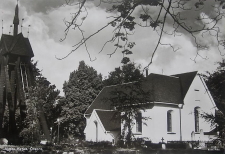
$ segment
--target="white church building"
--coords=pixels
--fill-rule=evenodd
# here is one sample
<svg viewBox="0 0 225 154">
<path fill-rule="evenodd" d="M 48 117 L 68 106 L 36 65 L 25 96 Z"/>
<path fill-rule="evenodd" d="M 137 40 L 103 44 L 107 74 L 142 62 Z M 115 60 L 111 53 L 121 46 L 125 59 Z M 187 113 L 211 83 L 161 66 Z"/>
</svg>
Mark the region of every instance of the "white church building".
<svg viewBox="0 0 225 154">
<path fill-rule="evenodd" d="M 216 106 L 209 91 L 204 81 L 197 72 L 187 72 L 189 73 L 178 74 L 169 76 L 158 74 L 150 74 L 142 81 L 141 86 L 144 90 L 150 90 L 151 92 L 149 101 L 140 103 L 148 104 L 144 110 L 140 110 L 138 114 L 139 118 L 134 119 L 134 124 L 132 129 L 132 133 L 135 138 L 144 138 L 155 143 L 161 142 L 163 137 L 164 142 L 171 141 L 208 141 L 215 137 L 216 133 L 210 126 L 201 115 L 203 113 L 210 113 L 215 114 Z M 121 134 L 121 131 L 123 127 L 121 122 L 118 118 L 114 118 L 116 113 L 115 108 L 112 108 L 112 102 L 108 99 L 104 98 L 110 97 L 112 91 L 116 89 L 121 89 L 122 85 L 106 86 L 102 90 L 85 112 L 86 123 L 86 127 L 84 131 L 86 137 L 86 141 L 92 141 L 96 142 L 105 141 L 116 142 Z M 149 117 L 149 120 L 145 121 L 146 125 L 143 124 L 141 117 Z M 127 84 L 131 85 L 135 82 Z"/>
</svg>

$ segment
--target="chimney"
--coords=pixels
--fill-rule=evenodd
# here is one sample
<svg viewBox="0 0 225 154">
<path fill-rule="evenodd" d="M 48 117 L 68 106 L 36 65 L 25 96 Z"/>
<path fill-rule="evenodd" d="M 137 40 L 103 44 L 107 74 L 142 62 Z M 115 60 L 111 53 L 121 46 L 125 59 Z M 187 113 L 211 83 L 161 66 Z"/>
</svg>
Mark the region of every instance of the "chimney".
<svg viewBox="0 0 225 154">
<path fill-rule="evenodd" d="M 146 67 L 146 78 L 148 75 L 148 69 Z"/>
</svg>

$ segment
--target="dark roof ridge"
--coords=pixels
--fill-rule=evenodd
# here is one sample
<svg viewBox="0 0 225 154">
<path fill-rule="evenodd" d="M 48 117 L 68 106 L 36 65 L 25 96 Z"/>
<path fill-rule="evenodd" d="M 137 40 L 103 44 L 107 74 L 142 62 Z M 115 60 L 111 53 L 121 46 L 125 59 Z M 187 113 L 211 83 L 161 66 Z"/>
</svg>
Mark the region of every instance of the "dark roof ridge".
<svg viewBox="0 0 225 154">
<path fill-rule="evenodd" d="M 152 73 L 147 76 L 147 77 L 151 75 L 151 74 L 154 75 L 158 75 L 162 76 L 175 78 L 179 78 L 180 77 L 169 75 L 160 74 L 154 73 Z"/>
<path fill-rule="evenodd" d="M 183 75 L 183 74 L 196 73 L 197 75 L 198 71 L 191 71 L 189 72 L 181 73 L 177 74 L 173 74 L 170 76 Z"/>
<path fill-rule="evenodd" d="M 129 82 L 118 84 L 106 86 L 103 88 L 108 88 L 122 85 L 131 84 L 139 81 L 132 81 L 134 82 Z"/>
<path fill-rule="evenodd" d="M 19 32 L 21 33 L 19 33 L 15 36 L 8 34 L 2 34 L 2 36 L 8 36 L 15 37 L 19 35 L 22 35 L 23 37 L 23 33 Z"/>
<path fill-rule="evenodd" d="M 124 85 L 138 82 L 140 81 L 132 81 L 130 82 L 129 82 L 118 84 L 106 86 L 103 88 L 113 87 L 121 85 Z M 179 78 L 179 77 L 168 75 L 159 74 L 155 73 L 153 73 L 149 74 L 147 77 L 143 77 L 146 78 L 151 75 L 158 75 L 170 77 L 175 78 Z"/>
<path fill-rule="evenodd" d="M 117 112 L 115 110 L 111 110 L 103 109 L 94 109 L 92 110 L 99 111 L 103 111 L 103 112 L 107 111 L 112 112 L 112 111 Z"/>
</svg>

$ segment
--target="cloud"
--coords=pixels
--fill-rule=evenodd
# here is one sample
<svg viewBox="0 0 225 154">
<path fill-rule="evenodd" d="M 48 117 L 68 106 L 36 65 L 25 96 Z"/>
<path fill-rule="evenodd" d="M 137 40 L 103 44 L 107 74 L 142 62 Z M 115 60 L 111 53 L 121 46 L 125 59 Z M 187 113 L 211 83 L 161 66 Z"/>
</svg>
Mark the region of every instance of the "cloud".
<svg viewBox="0 0 225 154">
<path fill-rule="evenodd" d="M 109 27 L 99 33 L 87 42 L 89 52 L 92 58 L 97 58 L 95 61 L 91 62 L 84 46 L 83 46 L 73 53 L 67 58 L 63 60 L 58 60 L 54 57 L 63 57 L 69 53 L 73 49 L 73 45 L 80 41 L 81 37 L 81 33 L 71 30 L 65 41 L 61 42 L 59 41 L 64 35 L 65 26 L 63 22 L 64 18 L 69 20 L 71 17 L 71 13 L 74 13 L 76 6 L 67 6 L 59 7 L 64 0 L 28 0 L 30 1 L 20 0 L 19 10 L 20 14 L 20 19 L 24 18 L 23 27 L 23 35 L 27 38 L 28 25 L 31 25 L 29 37 L 35 55 L 34 60 L 38 62 L 38 66 L 42 71 L 43 74 L 51 83 L 56 85 L 58 89 L 62 90 L 63 82 L 69 79 L 69 74 L 78 68 L 79 61 L 84 60 L 86 64 L 92 67 L 105 76 L 116 67 L 121 66 L 120 62 L 123 56 L 120 49 L 110 58 L 107 54 L 114 52 L 114 44 L 108 44 L 103 51 L 99 53 L 104 43 L 112 37 L 113 32 L 113 28 Z M 149 71 L 154 73 L 175 74 L 190 71 L 200 70 L 201 72 L 214 70 L 216 68 L 215 61 L 220 61 L 222 58 L 217 50 L 215 46 L 213 46 L 207 51 L 199 51 L 202 55 L 207 56 L 210 60 L 205 60 L 201 58 L 197 58 L 197 64 L 190 59 L 195 57 L 196 49 L 190 37 L 184 33 L 179 37 L 174 37 L 170 35 L 164 35 L 162 42 L 165 43 L 170 43 L 176 47 L 182 48 L 178 52 L 173 52 L 169 46 L 160 46 L 157 51 L 153 60 L 153 64 L 150 66 Z M 151 56 L 157 42 L 158 34 L 151 28 L 144 28 L 136 26 L 135 34 L 130 36 L 130 42 L 134 41 L 136 44 L 132 50 L 134 54 L 130 56 L 130 60 L 145 67 L 150 61 Z M 90 1 L 85 5 L 88 9 L 88 16 L 84 21 L 83 29 L 85 37 L 86 37 L 95 32 L 101 27 L 107 24 L 110 19 L 106 17 L 113 16 L 113 13 L 106 13 L 107 5 L 96 7 L 98 0 Z M 16 2 L 14 0 L 0 1 L 0 13 L 2 19 L 4 19 L 4 33 L 9 33 L 9 27 L 12 23 L 14 12 Z M 202 38 L 202 40 L 208 43 L 214 41 L 207 38 Z M 169 21 L 166 26 L 170 28 L 171 24 Z M 224 20 L 219 24 L 224 26 Z M 137 16 L 140 12 L 135 12 Z"/>
<path fill-rule="evenodd" d="M 57 9 L 64 4 L 65 4 L 65 0 L 20 0 L 20 4 L 25 7 L 28 14 L 38 13 L 42 13 L 47 14 L 53 9 Z"/>
<path fill-rule="evenodd" d="M 30 41 L 35 54 L 34 60 L 38 60 L 38 66 L 42 71 L 43 75 L 46 76 L 51 83 L 56 84 L 57 88 L 62 89 L 64 81 L 69 79 L 69 75 L 71 71 L 78 69 L 79 61 L 83 60 L 89 65 L 95 68 L 98 72 L 103 74 L 103 76 L 107 76 L 108 72 L 112 71 L 115 67 L 120 65 L 121 55 L 115 56 L 111 58 L 106 54 L 109 50 L 103 51 L 103 55 L 98 53 L 105 40 L 104 38 L 110 37 L 109 36 L 111 29 L 107 29 L 97 35 L 94 39 L 89 41 L 88 48 L 90 53 L 93 58 L 97 57 L 97 60 L 93 62 L 90 61 L 87 53 L 83 47 L 76 51 L 67 58 L 63 60 L 58 60 L 54 57 L 56 56 L 59 58 L 63 57 L 69 53 L 73 49 L 72 46 L 73 45 L 80 40 L 80 33 L 73 33 L 73 31 L 68 35 L 67 39 L 63 42 L 59 42 L 59 38 L 63 36 L 63 32 L 65 27 L 62 19 L 73 11 L 74 9 L 68 6 L 60 8 L 62 10 L 53 10 L 47 14 L 39 13 L 35 13 L 32 15 L 28 15 L 27 13 L 23 13 L 27 17 L 26 23 L 32 23 L 30 30 Z M 92 33 L 96 31 L 100 26 L 104 25 L 108 22 L 103 20 L 101 21 L 96 24 L 94 24 L 98 18 L 106 18 L 107 14 L 101 9 L 93 7 L 89 12 L 90 16 L 85 20 L 84 25 L 85 32 L 83 33 L 87 36 Z"/>
</svg>

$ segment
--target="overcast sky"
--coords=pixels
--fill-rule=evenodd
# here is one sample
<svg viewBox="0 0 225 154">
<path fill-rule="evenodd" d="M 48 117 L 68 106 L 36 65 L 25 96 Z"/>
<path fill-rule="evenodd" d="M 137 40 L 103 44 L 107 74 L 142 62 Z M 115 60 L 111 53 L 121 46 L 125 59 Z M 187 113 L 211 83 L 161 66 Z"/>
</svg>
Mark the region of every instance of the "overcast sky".
<svg viewBox="0 0 225 154">
<path fill-rule="evenodd" d="M 112 52 L 112 46 L 106 47 L 104 51 L 98 53 L 108 37 L 108 40 L 112 34 L 112 28 L 106 29 L 88 42 L 88 46 L 92 59 L 96 58 L 95 62 L 90 61 L 87 53 L 83 47 L 76 51 L 67 58 L 63 60 L 58 60 L 54 57 L 58 57 L 60 58 L 66 55 L 73 49 L 72 47 L 80 38 L 80 34 L 71 32 L 67 39 L 63 42 L 58 41 L 64 36 L 65 25 L 64 25 L 63 19 L 70 19 L 71 13 L 75 13 L 75 6 L 62 6 L 65 1 L 63 0 L 19 0 L 19 10 L 20 24 L 23 24 L 22 32 L 25 37 L 28 37 L 28 25 L 32 25 L 29 29 L 29 39 L 35 55 L 33 59 L 38 62 L 38 68 L 42 70 L 42 73 L 53 85 L 54 83 L 61 92 L 62 90 L 63 83 L 69 79 L 69 73 L 78 68 L 79 61 L 84 60 L 86 64 L 92 67 L 105 76 L 116 67 L 121 65 L 122 54 L 118 52 L 110 58 L 107 54 Z M 222 60 L 223 56 L 221 56 L 217 49 L 212 45 L 209 50 L 201 52 L 203 55 L 208 57 L 208 61 L 198 57 L 196 63 L 191 60 L 195 57 L 196 49 L 189 36 L 183 35 L 179 37 L 166 36 L 161 39 L 165 42 L 169 42 L 177 47 L 182 48 L 176 52 L 173 52 L 169 46 L 163 46 L 159 48 L 153 60 L 153 64 L 149 68 L 149 73 L 162 73 L 168 75 L 194 71 L 198 71 L 201 73 L 214 70 L 218 66 L 214 63 Z M 135 40 L 136 44 L 133 50 L 134 54 L 130 57 L 132 61 L 143 66 L 146 66 L 150 60 L 152 51 L 157 41 L 157 34 L 150 29 L 136 28 L 135 34 L 131 39 Z M 91 34 L 101 26 L 105 25 L 110 20 L 106 18 L 111 15 L 104 12 L 106 8 L 102 7 L 95 7 L 94 0 L 87 3 L 89 14 L 85 21 L 84 30 L 86 35 Z M 14 15 L 16 0 L 0 0 L 0 16 L 3 21 L 3 34 L 9 34 L 10 29 L 10 25 L 12 25 Z M 203 41 L 213 42 L 214 41 L 207 37 Z M 225 25 L 225 21 L 219 23 Z M 21 22 L 23 17 L 24 19 L 23 23 Z M 21 32 L 20 26 L 18 31 Z M 223 25 L 222 31 L 224 31 L 224 27 Z"/>
</svg>

